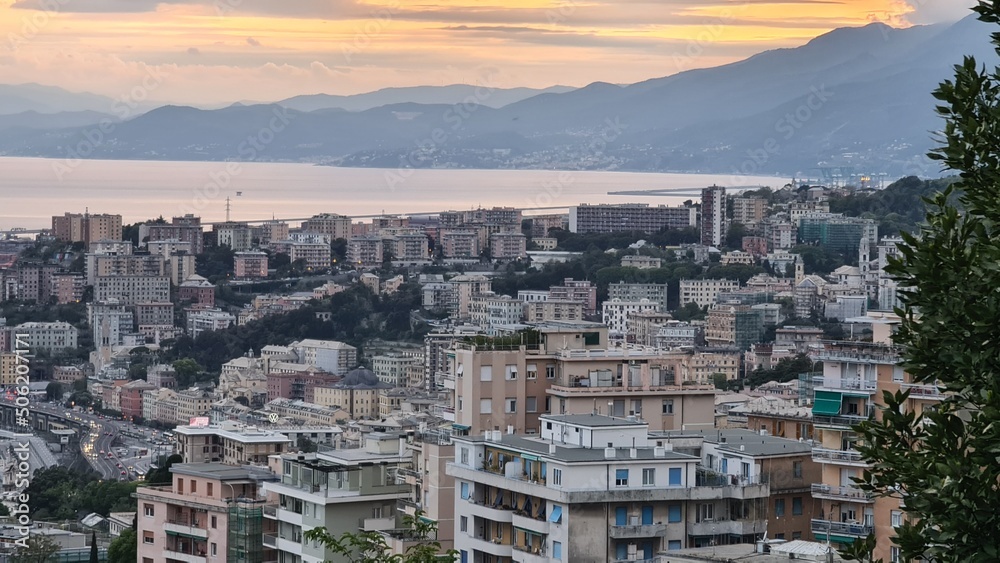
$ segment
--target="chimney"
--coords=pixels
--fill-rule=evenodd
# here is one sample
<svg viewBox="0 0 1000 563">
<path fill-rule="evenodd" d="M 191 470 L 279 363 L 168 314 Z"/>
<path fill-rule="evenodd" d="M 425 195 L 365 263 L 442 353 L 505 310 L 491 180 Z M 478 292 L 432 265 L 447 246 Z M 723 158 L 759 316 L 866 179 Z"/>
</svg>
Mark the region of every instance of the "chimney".
<svg viewBox="0 0 1000 563">
<path fill-rule="evenodd" d="M 605 458 L 608 459 L 615 459 L 617 455 L 616 452 L 616 448 L 612 447 L 607 447 L 609 448 L 605 448 Z"/>
<path fill-rule="evenodd" d="M 673 444 L 671 443 L 668 443 L 664 444 L 664 450 L 668 452 L 672 452 L 673 450 Z"/>
<path fill-rule="evenodd" d="M 638 455 L 638 450 L 635 448 L 630 448 L 630 458 L 635 459 L 637 459 Z"/>
<path fill-rule="evenodd" d="M 660 446 L 654 448 L 654 457 L 661 458 L 665 457 L 666 450 L 664 447 Z"/>
<path fill-rule="evenodd" d="M 556 446 L 554 443 L 550 443 L 552 444 L 549 444 L 549 454 L 554 455 L 556 454 Z"/>
<path fill-rule="evenodd" d="M 512 425 L 508 425 L 507 428 L 507 433 L 508 435 L 512 435 L 515 433 L 514 430 L 514 426 Z"/>
<path fill-rule="evenodd" d="M 740 445 L 740 450 L 741 452 L 745 451 L 745 445 L 740 444 L 742 445 Z"/>
</svg>

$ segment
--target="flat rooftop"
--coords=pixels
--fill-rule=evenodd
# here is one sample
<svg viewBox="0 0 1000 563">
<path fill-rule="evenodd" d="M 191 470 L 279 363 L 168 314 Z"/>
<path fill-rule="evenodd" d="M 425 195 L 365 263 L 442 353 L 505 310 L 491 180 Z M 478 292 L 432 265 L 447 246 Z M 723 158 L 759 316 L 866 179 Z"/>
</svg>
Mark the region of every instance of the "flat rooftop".
<svg viewBox="0 0 1000 563">
<path fill-rule="evenodd" d="M 718 449 L 753 457 L 761 457 L 802 454 L 810 454 L 813 447 L 810 443 L 761 434 L 746 429 L 710 429 L 702 430 L 668 431 L 651 434 L 651 437 L 679 438 L 702 437 L 705 443 L 715 444 Z"/>
<path fill-rule="evenodd" d="M 558 422 L 580 426 L 599 427 L 622 427 L 629 426 L 633 427 L 644 426 L 648 426 L 648 424 L 640 421 L 595 414 L 569 414 L 567 415 L 541 415 L 540 419 L 549 421 Z"/>
<path fill-rule="evenodd" d="M 170 467 L 171 473 L 175 473 L 225 481 L 248 481 L 275 480 L 276 476 L 270 471 L 266 469 L 248 466 L 237 466 L 219 463 L 189 463 L 185 464 L 175 464 Z"/>
<path fill-rule="evenodd" d="M 698 457 L 671 451 L 664 451 L 662 456 L 655 456 L 655 448 L 650 446 L 636 448 L 637 457 L 632 458 L 630 448 L 615 448 L 615 458 L 606 457 L 605 448 L 587 448 L 565 444 L 555 443 L 555 453 L 550 453 L 550 446 L 553 442 L 533 436 L 511 435 L 503 435 L 499 441 L 487 440 L 483 437 L 474 436 L 453 437 L 454 441 L 491 444 L 504 448 L 534 455 L 544 458 L 572 463 L 604 462 L 613 461 L 619 462 L 660 460 L 665 461 L 699 461 Z"/>
</svg>

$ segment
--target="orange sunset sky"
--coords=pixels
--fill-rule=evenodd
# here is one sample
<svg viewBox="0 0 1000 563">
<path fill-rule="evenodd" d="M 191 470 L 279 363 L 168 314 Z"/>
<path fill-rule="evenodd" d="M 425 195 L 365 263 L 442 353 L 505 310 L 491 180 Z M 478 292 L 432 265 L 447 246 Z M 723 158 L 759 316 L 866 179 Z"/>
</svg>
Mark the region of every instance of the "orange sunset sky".
<svg viewBox="0 0 1000 563">
<path fill-rule="evenodd" d="M 207 104 L 245 100 L 270 101 L 305 93 L 353 94 L 393 86 L 477 83 L 489 75 L 491 87 L 582 85 L 597 81 L 629 83 L 738 60 L 767 49 L 798 46 L 831 29 L 879 21 L 898 26 L 951 22 L 968 15 L 972 0 L 449 0 L 0 0 L 0 83 L 14 84 L 34 82 L 117 97 L 131 90 L 150 73 L 162 77 L 149 92 L 149 100 Z"/>
</svg>

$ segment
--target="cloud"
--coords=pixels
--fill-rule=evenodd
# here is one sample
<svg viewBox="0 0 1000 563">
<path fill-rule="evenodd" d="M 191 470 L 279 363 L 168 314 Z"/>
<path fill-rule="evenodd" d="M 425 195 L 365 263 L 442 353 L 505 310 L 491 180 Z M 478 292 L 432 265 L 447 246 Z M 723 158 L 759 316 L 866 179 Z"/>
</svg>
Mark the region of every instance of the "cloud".
<svg viewBox="0 0 1000 563">
<path fill-rule="evenodd" d="M 201 53 L 199 49 L 194 47 L 191 47 L 186 50 L 187 54 L 196 56 L 201 55 Z"/>
<path fill-rule="evenodd" d="M 976 0 L 904 0 L 909 12 L 904 19 L 913 24 L 927 24 L 957 21 L 968 16 L 972 15 L 971 8 L 977 4 Z"/>
<path fill-rule="evenodd" d="M 253 47 L 260 47 L 261 43 L 253 37 L 247 37 L 246 40 L 247 44 Z"/>
</svg>

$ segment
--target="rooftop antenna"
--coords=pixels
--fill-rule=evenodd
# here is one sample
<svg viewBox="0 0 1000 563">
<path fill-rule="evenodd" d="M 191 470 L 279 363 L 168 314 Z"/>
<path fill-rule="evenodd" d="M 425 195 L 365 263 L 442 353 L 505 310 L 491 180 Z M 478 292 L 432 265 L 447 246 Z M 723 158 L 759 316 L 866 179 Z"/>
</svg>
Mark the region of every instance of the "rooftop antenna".
<svg viewBox="0 0 1000 563">
<path fill-rule="evenodd" d="M 226 199 L 226 223 L 230 222 L 230 212 L 231 208 L 230 199 L 228 196 Z"/>
</svg>

